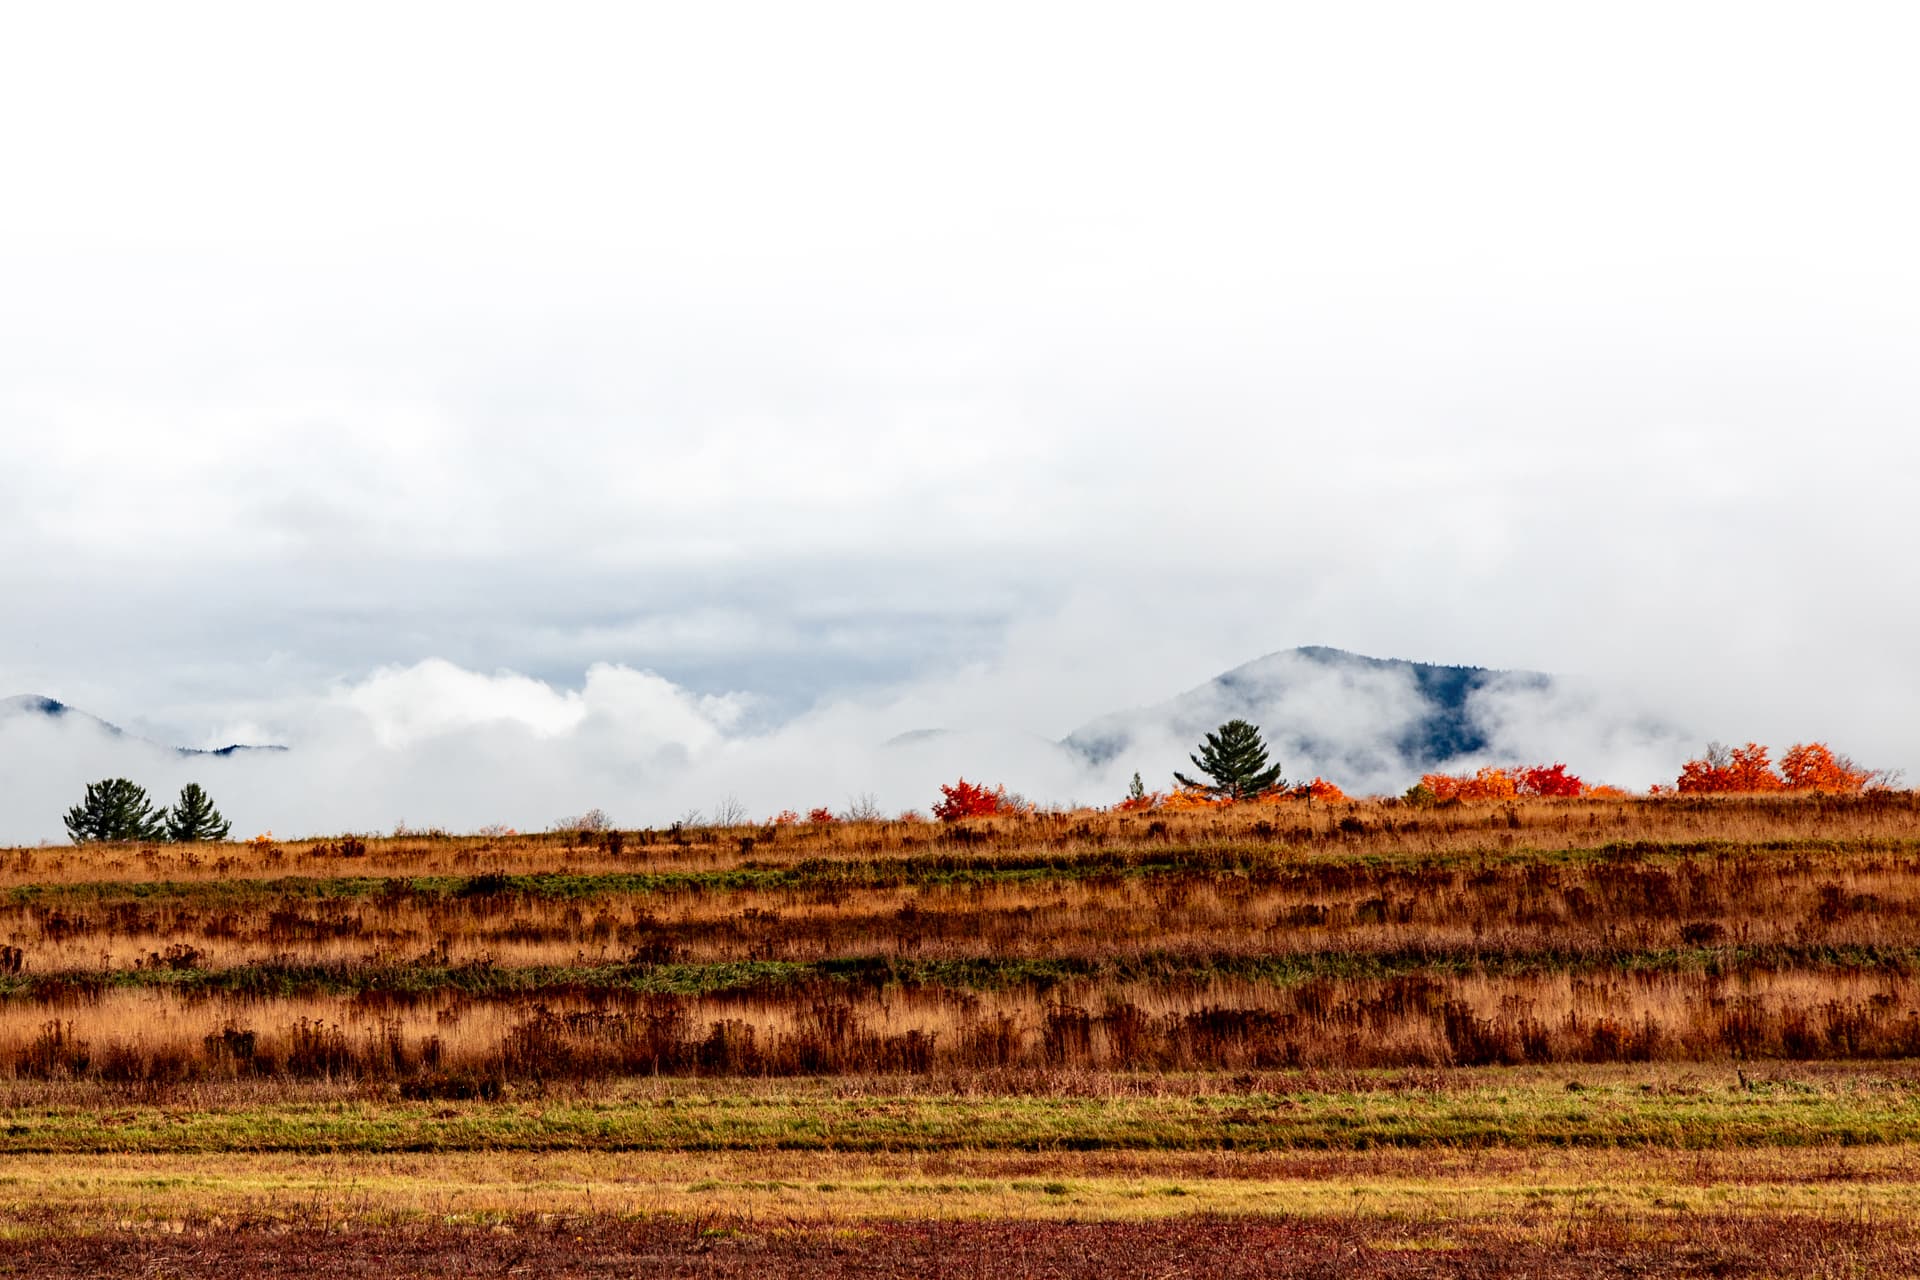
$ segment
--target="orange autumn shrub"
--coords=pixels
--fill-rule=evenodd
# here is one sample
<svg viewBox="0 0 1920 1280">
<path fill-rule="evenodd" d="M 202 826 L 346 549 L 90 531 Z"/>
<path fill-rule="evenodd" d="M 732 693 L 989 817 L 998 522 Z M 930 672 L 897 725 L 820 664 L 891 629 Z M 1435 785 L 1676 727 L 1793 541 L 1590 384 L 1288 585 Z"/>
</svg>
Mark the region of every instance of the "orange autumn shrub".
<svg viewBox="0 0 1920 1280">
<path fill-rule="evenodd" d="M 1560 762 L 1549 764 L 1484 767 L 1471 774 L 1423 774 L 1420 785 L 1432 794 L 1433 800 L 1504 800 L 1518 798 L 1577 798 L 1599 793 Z M 1617 789 L 1606 789 L 1618 794 Z"/>
<path fill-rule="evenodd" d="M 1421 785 L 1431 791 L 1435 799 L 1440 801 L 1461 800 L 1511 799 L 1519 794 L 1515 770 L 1487 766 L 1470 775 L 1428 774 L 1422 776 Z"/>
<path fill-rule="evenodd" d="M 1813 791 L 1851 794 L 1864 790 L 1874 778 L 1873 772 L 1857 767 L 1847 756 L 1834 754 L 1824 743 L 1794 744 L 1781 759 L 1781 771 L 1788 790 Z"/>
<path fill-rule="evenodd" d="M 1819 742 L 1793 744 L 1774 768 L 1767 747 L 1751 741 L 1743 747 L 1730 749 L 1711 743 L 1703 756 L 1685 762 L 1674 788 L 1682 794 L 1748 794 L 1786 791 L 1807 792 L 1859 793 L 1886 776 L 1863 768 Z"/>
<path fill-rule="evenodd" d="M 1772 767 L 1768 749 L 1761 744 L 1750 742 L 1744 746 L 1730 750 L 1712 743 L 1705 754 L 1684 764 L 1675 785 L 1678 792 L 1684 794 L 1747 793 L 1775 792 L 1785 789 L 1785 781 Z"/>
<path fill-rule="evenodd" d="M 1751 743 L 1732 752 L 1728 776 L 1733 790 L 1743 792 L 1765 792 L 1783 789 L 1786 783 L 1772 766 L 1768 749 L 1758 744 Z"/>
<path fill-rule="evenodd" d="M 1271 788 L 1256 798 L 1263 802 L 1273 802 L 1283 800 L 1310 800 L 1331 803 L 1347 802 L 1349 798 L 1341 788 L 1317 775 L 1309 782 L 1291 786 Z"/>
<path fill-rule="evenodd" d="M 1462 789 L 1461 799 L 1510 799 L 1518 794 L 1518 781 L 1512 768 L 1484 767 L 1477 771 Z"/>
<path fill-rule="evenodd" d="M 1159 807 L 1171 811 L 1190 811 L 1230 807 L 1233 801 L 1230 795 L 1213 796 L 1204 788 L 1178 787 L 1162 800 Z"/>
</svg>

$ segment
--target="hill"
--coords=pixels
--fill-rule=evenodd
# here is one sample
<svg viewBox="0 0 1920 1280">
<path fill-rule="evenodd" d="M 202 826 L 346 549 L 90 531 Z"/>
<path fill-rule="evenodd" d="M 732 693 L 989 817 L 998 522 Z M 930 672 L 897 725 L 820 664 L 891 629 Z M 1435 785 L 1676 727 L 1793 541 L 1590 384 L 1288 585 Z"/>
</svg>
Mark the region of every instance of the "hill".
<svg viewBox="0 0 1920 1280">
<path fill-rule="evenodd" d="M 129 733 L 120 727 L 95 715 L 43 695 L 17 695 L 0 700 L 0 723 L 12 718 L 37 716 L 73 723 L 87 724 L 108 737 L 149 745 L 185 757 L 229 757 L 237 754 L 258 751 L 286 751 L 285 747 L 274 745 L 231 744 L 215 749 L 200 749 L 164 745 Z"/>
<path fill-rule="evenodd" d="M 1241 665 L 1159 704 L 1099 717 L 1068 735 L 1061 744 L 1096 766 L 1146 751 L 1184 750 L 1226 719 L 1243 718 L 1261 726 L 1267 741 L 1292 775 L 1304 764 L 1326 775 L 1359 780 L 1418 772 L 1500 749 L 1492 703 L 1497 699 L 1554 693 L 1554 677 L 1541 673 L 1374 658 L 1328 647 L 1310 646 L 1276 652 Z"/>
</svg>

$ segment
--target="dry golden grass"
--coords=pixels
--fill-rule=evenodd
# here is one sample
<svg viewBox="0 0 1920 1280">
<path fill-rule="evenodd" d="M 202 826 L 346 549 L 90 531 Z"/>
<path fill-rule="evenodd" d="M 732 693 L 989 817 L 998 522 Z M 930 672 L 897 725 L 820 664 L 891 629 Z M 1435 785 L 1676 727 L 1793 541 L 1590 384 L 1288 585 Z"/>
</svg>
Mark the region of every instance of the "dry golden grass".
<svg viewBox="0 0 1920 1280">
<path fill-rule="evenodd" d="M 548 1232 L 547 1254 L 586 1274 L 686 1272 L 659 1222 L 781 1222 L 764 1256 L 797 1273 L 832 1274 L 847 1254 L 840 1232 L 870 1234 L 875 1265 L 921 1270 L 953 1241 L 900 1234 L 911 1219 L 1044 1253 L 1049 1274 L 1071 1275 L 1079 1222 L 1133 1231 L 1173 1275 L 1203 1255 L 1229 1271 L 1282 1256 L 1245 1223 L 1285 1223 L 1320 1262 L 1271 1274 L 1420 1274 L 1430 1254 L 1458 1274 L 1603 1276 L 1656 1255 L 1669 1275 L 1765 1275 L 1775 1254 L 1812 1273 L 1901 1274 L 1920 1239 L 1875 1228 L 1920 1214 L 1920 800 L 1883 796 L 1260 807 L 1174 815 L 1050 814 L 949 826 L 901 823 L 566 836 L 15 850 L 0 857 L 0 1266 L 48 1275 L 137 1266 L 325 1269 L 337 1255 L 295 1235 L 315 1220 L 374 1249 L 415 1248 L 423 1275 L 492 1258 L 467 1231 Z M 5 1248 L 10 1230 L 27 1240 L 104 1236 L 94 1252 Z"/>
<path fill-rule="evenodd" d="M 814 961 L 849 955 L 945 959 L 1002 956 L 1097 958 L 1156 952 L 1275 956 L 1319 953 L 1608 951 L 1730 946 L 1903 947 L 1915 940 L 1920 907 L 1920 852 L 1889 841 L 1849 849 L 1660 851 L 1556 863 L 1504 854 L 1498 862 L 1369 867 L 1364 860 L 1269 851 L 1229 861 L 1171 851 L 1135 866 L 1076 865 L 1069 854 L 1016 878 L 994 880 L 992 866 L 960 859 L 952 870 L 981 878 L 864 884 L 826 880 L 765 887 L 716 881 L 658 888 L 622 883 L 546 886 L 534 882 L 481 893 L 402 880 L 370 882 L 329 897 L 177 891 L 158 895 L 139 883 L 110 892 L 0 896 L 0 938 L 22 949 L 32 970 L 43 973 L 166 965 L 168 947 L 190 947 L 198 967 L 248 964 L 290 956 L 313 963 L 384 960 L 549 965 L 617 962 L 650 943 L 664 958 L 698 964 L 751 960 Z"/>
<path fill-rule="evenodd" d="M 142 1086 L 227 1075 L 566 1079 L 649 1072 L 816 1074 L 1048 1067 L 1136 1070 L 1904 1056 L 1920 1052 L 1920 805 L 1906 793 L 1845 797 L 1502 802 L 1416 809 L 1390 802 L 1258 805 L 1205 813 L 1048 815 L 947 826 L 895 823 L 461 840 L 416 838 L 197 848 L 96 847 L 7 853 L 0 897 L 0 1067 L 30 1077 L 100 1076 Z"/>
<path fill-rule="evenodd" d="M 710 872 L 750 865 L 778 867 L 810 859 L 845 860 L 971 850 L 1042 850 L 1052 852 L 1248 845 L 1416 859 L 1519 848 L 1557 850 L 1635 841 L 1757 844 L 1802 839 L 1920 841 L 1920 794 L 1885 791 L 1859 796 L 1789 795 L 1474 802 L 1417 810 L 1394 800 L 1364 800 L 1334 805 L 1289 801 L 1193 812 L 1116 814 L 1090 811 L 972 820 L 955 827 L 921 821 L 621 832 L 616 853 L 605 838 L 567 832 L 496 837 L 362 837 L 363 855 L 340 857 L 341 837 L 196 846 L 97 845 L 0 851 L 0 886 L 109 880 L 188 881 L 351 875 L 418 876 L 512 873 Z"/>
</svg>

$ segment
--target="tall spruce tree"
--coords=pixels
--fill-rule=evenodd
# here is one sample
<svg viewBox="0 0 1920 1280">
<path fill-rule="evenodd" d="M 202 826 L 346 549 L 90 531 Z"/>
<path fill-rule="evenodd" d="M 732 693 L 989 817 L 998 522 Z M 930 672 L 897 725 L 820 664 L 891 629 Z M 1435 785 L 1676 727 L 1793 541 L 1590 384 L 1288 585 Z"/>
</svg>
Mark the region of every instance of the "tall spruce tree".
<svg viewBox="0 0 1920 1280">
<path fill-rule="evenodd" d="M 70 838 L 76 843 L 165 839 L 164 813 L 155 809 L 143 788 L 123 777 L 88 784 L 84 801 L 67 811 L 64 821 Z"/>
<path fill-rule="evenodd" d="M 1198 753 L 1189 756 L 1193 764 L 1212 781 L 1204 784 L 1177 772 L 1173 776 L 1182 787 L 1202 789 L 1213 795 L 1241 799 L 1251 798 L 1273 787 L 1282 785 L 1280 764 L 1268 765 L 1268 753 L 1258 728 L 1245 720 L 1232 719 L 1206 735 Z"/>
<path fill-rule="evenodd" d="M 188 783 L 182 790 L 178 800 L 164 818 L 168 839 L 180 842 L 225 840 L 230 832 L 230 824 L 219 812 L 203 789 L 196 783 Z"/>
</svg>

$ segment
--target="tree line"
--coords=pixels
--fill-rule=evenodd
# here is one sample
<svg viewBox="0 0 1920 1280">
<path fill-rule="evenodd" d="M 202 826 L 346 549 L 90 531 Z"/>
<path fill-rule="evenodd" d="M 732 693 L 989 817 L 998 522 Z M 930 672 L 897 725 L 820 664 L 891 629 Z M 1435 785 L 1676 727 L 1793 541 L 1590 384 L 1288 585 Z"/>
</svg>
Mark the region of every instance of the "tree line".
<svg viewBox="0 0 1920 1280">
<path fill-rule="evenodd" d="M 1258 725 L 1233 718 L 1207 734 L 1189 758 L 1197 776 L 1175 771 L 1171 792 L 1148 791 L 1137 771 L 1119 811 L 1186 810 L 1283 799 L 1341 802 L 1349 798 L 1341 788 L 1321 777 L 1289 785 L 1278 761 L 1272 761 Z M 1789 792 L 1851 793 L 1895 786 L 1897 774 L 1865 769 L 1819 742 L 1792 745 L 1776 767 L 1766 747 L 1753 743 L 1732 750 L 1713 743 L 1701 758 L 1687 761 L 1674 785 L 1654 785 L 1648 795 Z M 173 807 L 156 807 L 144 789 L 126 778 L 89 783 L 84 800 L 66 813 L 65 826 L 74 843 L 117 841 L 217 841 L 227 839 L 231 827 L 199 784 L 187 783 Z M 1481 768 L 1468 774 L 1427 773 L 1402 798 L 1417 806 L 1458 801 L 1527 798 L 1624 798 L 1624 789 L 1586 783 L 1561 763 Z M 1003 787 L 960 779 L 945 785 L 931 815 L 941 821 L 1035 812 L 1037 805 Z M 828 808 L 811 809 L 804 820 L 813 826 L 842 820 Z M 868 798 L 847 819 L 881 817 Z M 782 826 L 802 822 L 799 812 L 786 810 L 768 822 Z M 595 809 L 596 829 L 612 825 L 606 815 Z"/>
</svg>

